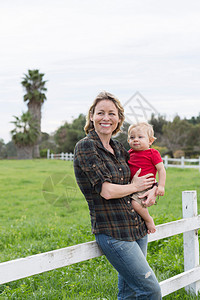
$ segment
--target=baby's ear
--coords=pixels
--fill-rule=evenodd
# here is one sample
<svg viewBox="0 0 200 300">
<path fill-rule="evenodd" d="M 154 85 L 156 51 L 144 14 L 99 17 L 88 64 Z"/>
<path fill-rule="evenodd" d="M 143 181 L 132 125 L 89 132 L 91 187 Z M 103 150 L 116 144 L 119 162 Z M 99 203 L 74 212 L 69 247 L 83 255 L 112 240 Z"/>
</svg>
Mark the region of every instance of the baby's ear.
<svg viewBox="0 0 200 300">
<path fill-rule="evenodd" d="M 149 145 L 153 145 L 151 144 L 153 143 L 155 139 L 153 137 L 149 139 Z"/>
</svg>

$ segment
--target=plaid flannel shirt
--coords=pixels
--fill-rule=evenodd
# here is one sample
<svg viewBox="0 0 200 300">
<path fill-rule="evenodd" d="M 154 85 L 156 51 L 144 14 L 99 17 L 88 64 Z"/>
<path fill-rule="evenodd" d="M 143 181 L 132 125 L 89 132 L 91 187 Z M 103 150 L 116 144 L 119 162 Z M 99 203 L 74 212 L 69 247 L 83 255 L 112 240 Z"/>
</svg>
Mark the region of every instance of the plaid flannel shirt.
<svg viewBox="0 0 200 300">
<path fill-rule="evenodd" d="M 127 163 L 129 156 L 128 152 L 124 148 L 122 144 L 115 140 L 111 139 L 110 144 L 114 151 L 115 155 L 105 149 L 95 130 L 91 130 L 88 135 L 76 144 L 74 154 L 74 169 L 77 182 L 88 204 L 90 213 L 92 229 L 92 233 L 96 234 L 101 233 L 108 235 L 120 240 L 133 241 L 141 238 L 147 234 L 147 230 L 144 221 L 132 208 L 130 196 L 114 199 L 107 200 L 100 195 L 102 186 L 105 181 L 115 184 L 128 184 L 130 180 L 130 170 Z"/>
</svg>

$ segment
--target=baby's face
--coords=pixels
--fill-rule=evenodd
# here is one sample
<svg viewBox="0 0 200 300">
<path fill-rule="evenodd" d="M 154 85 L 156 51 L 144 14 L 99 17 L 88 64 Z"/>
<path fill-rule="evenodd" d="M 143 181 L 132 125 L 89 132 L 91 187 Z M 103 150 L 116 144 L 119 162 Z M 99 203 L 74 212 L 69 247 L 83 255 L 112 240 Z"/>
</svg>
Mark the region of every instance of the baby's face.
<svg viewBox="0 0 200 300">
<path fill-rule="evenodd" d="M 152 143 L 150 140 L 146 130 L 145 129 L 145 128 L 136 127 L 132 129 L 129 136 L 128 141 L 131 148 L 137 151 L 141 151 L 149 149 L 149 147 Z"/>
</svg>

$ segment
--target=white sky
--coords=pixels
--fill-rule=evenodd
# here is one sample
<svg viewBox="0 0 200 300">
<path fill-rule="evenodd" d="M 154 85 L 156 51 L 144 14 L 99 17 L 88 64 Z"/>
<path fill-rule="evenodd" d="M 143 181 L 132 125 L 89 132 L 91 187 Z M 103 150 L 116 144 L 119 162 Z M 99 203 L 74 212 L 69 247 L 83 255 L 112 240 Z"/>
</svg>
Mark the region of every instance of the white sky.
<svg viewBox="0 0 200 300">
<path fill-rule="evenodd" d="M 0 137 L 7 143 L 11 138 L 9 131 L 14 127 L 10 122 L 14 120 L 13 115 L 19 116 L 26 111 L 27 107 L 23 100 L 24 91 L 20 83 L 24 74 L 30 69 L 38 69 L 44 74 L 47 81 L 47 100 L 43 105 L 42 131 L 50 133 L 54 131 L 66 121 L 70 121 L 81 113 L 86 113 L 93 100 L 100 91 L 106 90 L 114 94 L 124 103 L 138 90 L 160 113 L 170 119 L 178 114 L 182 117 L 198 116 L 200 109 L 200 0 L 170 0 L 166 1 L 156 0 L 51 0 L 0 0 L 0 109 L 1 113 L 0 124 Z"/>
</svg>

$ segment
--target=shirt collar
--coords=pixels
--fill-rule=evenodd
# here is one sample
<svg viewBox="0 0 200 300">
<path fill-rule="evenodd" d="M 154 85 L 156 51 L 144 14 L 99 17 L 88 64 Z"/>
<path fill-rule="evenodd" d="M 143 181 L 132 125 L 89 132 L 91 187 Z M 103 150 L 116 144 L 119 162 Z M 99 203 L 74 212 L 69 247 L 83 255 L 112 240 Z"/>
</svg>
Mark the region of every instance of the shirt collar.
<svg viewBox="0 0 200 300">
<path fill-rule="evenodd" d="M 103 148 L 104 149 L 105 149 L 101 141 L 101 140 L 98 135 L 96 131 L 94 130 L 96 129 L 91 129 L 93 130 L 90 130 L 87 136 L 89 138 L 95 141 L 99 147 Z"/>
<path fill-rule="evenodd" d="M 95 130 L 96 129 L 91 129 L 93 130 L 90 130 L 87 136 L 89 138 L 90 138 L 95 141 L 98 147 L 103 149 L 103 150 L 107 151 L 103 145 L 100 138 L 99 137 Z M 117 152 L 118 148 L 117 145 L 111 138 L 110 140 L 110 144 L 112 147 L 116 155 L 117 155 L 118 151 Z"/>
</svg>

